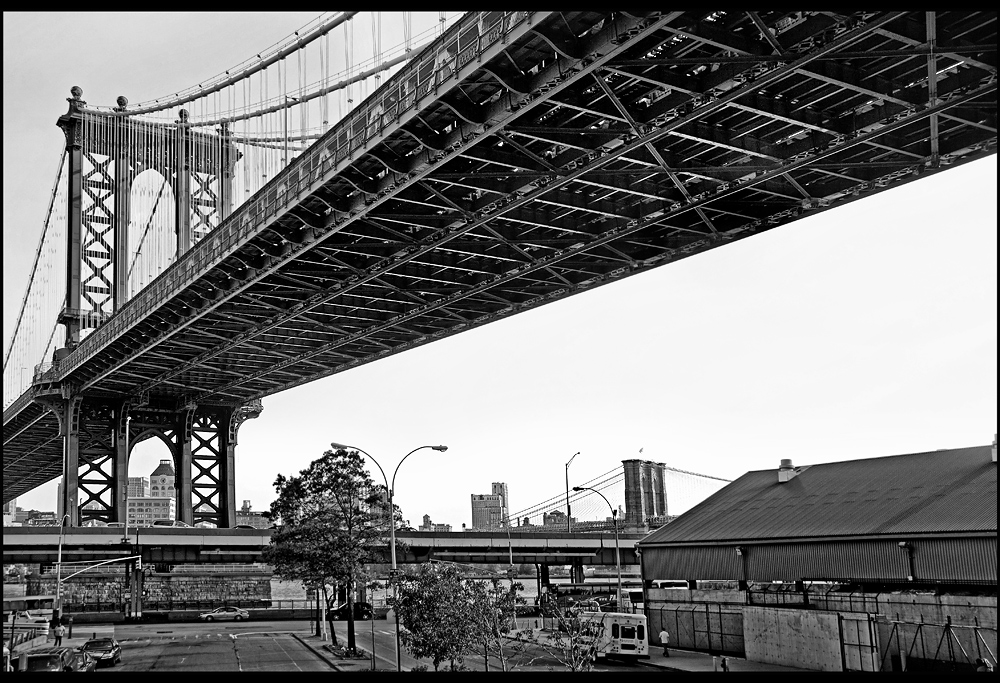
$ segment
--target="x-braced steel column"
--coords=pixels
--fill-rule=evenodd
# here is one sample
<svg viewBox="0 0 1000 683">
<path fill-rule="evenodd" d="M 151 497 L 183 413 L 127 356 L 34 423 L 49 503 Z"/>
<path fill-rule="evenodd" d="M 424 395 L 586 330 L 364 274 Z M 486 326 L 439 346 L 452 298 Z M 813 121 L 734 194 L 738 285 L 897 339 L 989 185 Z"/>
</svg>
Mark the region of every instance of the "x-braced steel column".
<svg viewBox="0 0 1000 683">
<path fill-rule="evenodd" d="M 258 416 L 262 408 L 258 400 L 244 406 L 199 406 L 194 410 L 190 428 L 191 487 L 193 508 L 191 523 L 210 522 L 221 528 L 231 528 L 236 524 L 235 465 L 235 451 L 239 427 L 244 421 Z"/>
<path fill-rule="evenodd" d="M 117 466 L 116 421 L 120 409 L 118 403 L 100 399 L 87 398 L 82 401 L 79 418 L 78 440 L 81 445 L 78 460 L 80 468 L 78 501 L 81 525 L 89 520 L 112 521 L 116 505 L 115 492 L 122 473 Z"/>
</svg>

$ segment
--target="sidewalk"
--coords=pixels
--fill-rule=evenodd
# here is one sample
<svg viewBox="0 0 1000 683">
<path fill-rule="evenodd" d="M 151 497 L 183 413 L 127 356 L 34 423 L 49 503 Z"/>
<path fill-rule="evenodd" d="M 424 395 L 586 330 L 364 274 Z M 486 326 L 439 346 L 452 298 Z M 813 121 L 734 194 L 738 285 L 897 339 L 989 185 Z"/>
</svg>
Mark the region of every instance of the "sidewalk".
<svg viewBox="0 0 1000 683">
<path fill-rule="evenodd" d="M 639 660 L 640 665 L 674 671 L 683 671 L 702 672 L 721 671 L 721 657 L 698 652 L 669 648 L 669 658 L 663 655 L 662 647 L 650 644 L 650 654 L 649 659 Z M 728 656 L 729 671 L 738 672 L 811 672 L 813 670 L 752 661 L 741 658 Z"/>
<path fill-rule="evenodd" d="M 359 659 L 341 659 L 334 655 L 326 646 L 330 644 L 330 640 L 326 640 L 314 635 L 291 633 L 293 637 L 320 658 L 324 660 L 331 668 L 337 671 L 371 671 L 371 658 Z M 395 666 L 392 662 L 382 661 L 383 657 L 376 657 L 377 671 L 395 671 Z"/>
<path fill-rule="evenodd" d="M 73 628 L 73 637 L 69 638 L 69 630 L 63 638 L 61 647 L 78 648 L 92 638 L 114 637 L 114 625 L 96 624 L 82 624 Z M 50 628 L 48 637 L 46 641 L 26 648 L 22 646 L 15 647 L 15 653 L 32 651 L 55 646 L 55 638 Z"/>
</svg>

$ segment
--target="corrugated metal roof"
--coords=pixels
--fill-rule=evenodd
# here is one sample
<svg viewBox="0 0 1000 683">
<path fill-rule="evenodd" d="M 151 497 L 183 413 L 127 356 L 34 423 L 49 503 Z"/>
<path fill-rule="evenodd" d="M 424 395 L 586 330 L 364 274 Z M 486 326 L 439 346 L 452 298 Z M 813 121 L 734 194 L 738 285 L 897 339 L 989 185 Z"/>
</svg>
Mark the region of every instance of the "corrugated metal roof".
<svg viewBox="0 0 1000 683">
<path fill-rule="evenodd" d="M 804 466 L 792 480 L 779 484 L 777 469 L 749 472 L 684 514 L 645 538 L 639 545 L 742 540 L 893 534 L 906 534 L 997 531 L 997 465 L 991 461 L 991 446 L 974 447 Z"/>
</svg>

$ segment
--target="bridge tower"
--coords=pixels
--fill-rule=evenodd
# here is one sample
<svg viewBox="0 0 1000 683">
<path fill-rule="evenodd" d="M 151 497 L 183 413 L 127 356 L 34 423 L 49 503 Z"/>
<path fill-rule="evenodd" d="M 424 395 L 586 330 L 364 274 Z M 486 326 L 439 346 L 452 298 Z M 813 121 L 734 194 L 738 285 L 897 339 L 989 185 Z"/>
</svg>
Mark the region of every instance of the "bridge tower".
<svg viewBox="0 0 1000 683">
<path fill-rule="evenodd" d="M 665 518 L 667 514 L 667 499 L 665 487 L 665 467 L 663 463 L 635 459 L 622 461 L 625 478 L 625 527 L 644 527 L 650 519 L 656 517 Z"/>
<path fill-rule="evenodd" d="M 196 130 L 184 109 L 173 123 L 129 115 L 127 98 L 119 97 L 111 112 L 87 108 L 81 87 L 72 87 L 68 112 L 56 121 L 66 137 L 68 192 L 66 298 L 58 320 L 66 329 L 66 346 L 55 351 L 54 365 L 69 356 L 88 334 L 111 318 L 127 304 L 130 264 L 130 225 L 134 219 L 131 196 L 136 177 L 147 170 L 157 171 L 173 194 L 175 249 L 161 268 L 178 259 L 229 215 L 232 207 L 233 168 L 239 157 L 225 124 L 215 131 Z M 63 482 L 60 506 L 68 514 L 71 527 L 93 518 L 107 522 L 126 520 L 127 470 L 131 447 L 145 439 L 158 438 L 168 445 L 176 470 L 177 519 L 192 524 L 203 521 L 222 527 L 235 526 L 235 449 L 240 423 L 261 413 L 260 401 L 245 405 L 179 403 L 177 399 L 148 395 L 95 395 L 78 389 L 80 383 L 71 376 L 39 388 L 35 400 L 57 414 L 63 448 Z"/>
</svg>

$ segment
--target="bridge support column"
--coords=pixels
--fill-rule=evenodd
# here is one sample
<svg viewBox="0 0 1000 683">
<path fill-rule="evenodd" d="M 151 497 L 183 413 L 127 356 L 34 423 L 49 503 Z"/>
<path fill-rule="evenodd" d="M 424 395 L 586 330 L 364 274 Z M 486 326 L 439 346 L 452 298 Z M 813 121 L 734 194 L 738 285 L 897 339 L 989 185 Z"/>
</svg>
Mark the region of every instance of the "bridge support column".
<svg viewBox="0 0 1000 683">
<path fill-rule="evenodd" d="M 178 259 L 192 247 L 191 219 L 190 154 L 191 137 L 188 124 L 189 114 L 187 110 L 181 109 L 177 123 L 175 142 L 176 157 L 174 161 L 176 174 L 173 188 L 174 192 L 177 247 L 176 255 Z"/>
<path fill-rule="evenodd" d="M 86 103 L 82 98 L 83 91 L 75 85 L 71 90 L 72 97 L 68 99 L 70 106 L 69 112 L 56 122 L 65 134 L 68 169 L 67 246 L 66 298 L 58 322 L 66 326 L 65 346 L 71 349 L 80 342 L 81 274 L 83 219 L 82 212 L 83 198 L 83 128 L 79 118 L 75 116 Z"/>
<path fill-rule="evenodd" d="M 127 522 L 128 463 L 131 448 L 132 436 L 129 432 L 128 416 L 130 403 L 126 401 L 122 403 L 116 415 L 115 428 L 115 451 L 113 473 L 113 483 L 111 521 L 120 522 Z"/>
<path fill-rule="evenodd" d="M 69 515 L 68 526 L 76 527 L 80 525 L 79 502 L 79 432 L 82 398 L 75 397 L 64 401 L 61 407 L 60 426 L 62 431 L 63 451 L 63 472 L 61 494 L 58 513 L 62 522 L 62 515 Z"/>
<path fill-rule="evenodd" d="M 134 157 L 133 151 L 123 145 L 115 145 L 114 166 L 115 171 L 114 188 L 115 205 L 113 218 L 114 244 L 112 257 L 113 289 L 113 311 L 117 312 L 125 303 L 128 297 L 128 286 L 129 228 L 130 221 L 131 189 L 136 174 L 132 164 Z M 113 121 L 116 136 L 121 140 L 127 140 L 126 120 L 123 116 Z M 125 112 L 127 99 L 119 96 L 116 111 Z"/>
<path fill-rule="evenodd" d="M 570 583 L 579 584 L 585 583 L 585 578 L 583 560 L 574 560 L 571 565 L 570 570 Z"/>
<path fill-rule="evenodd" d="M 549 570 L 549 565 L 542 563 L 544 564 L 539 565 L 539 594 L 541 594 L 541 589 L 544 588 L 547 592 L 551 585 Z"/>
<path fill-rule="evenodd" d="M 178 450 L 176 455 L 175 480 L 176 512 L 178 520 L 193 525 L 192 466 L 192 442 L 193 422 L 196 408 L 192 406 L 187 406 L 181 415 L 180 424 L 180 437 L 178 441 Z"/>
</svg>

